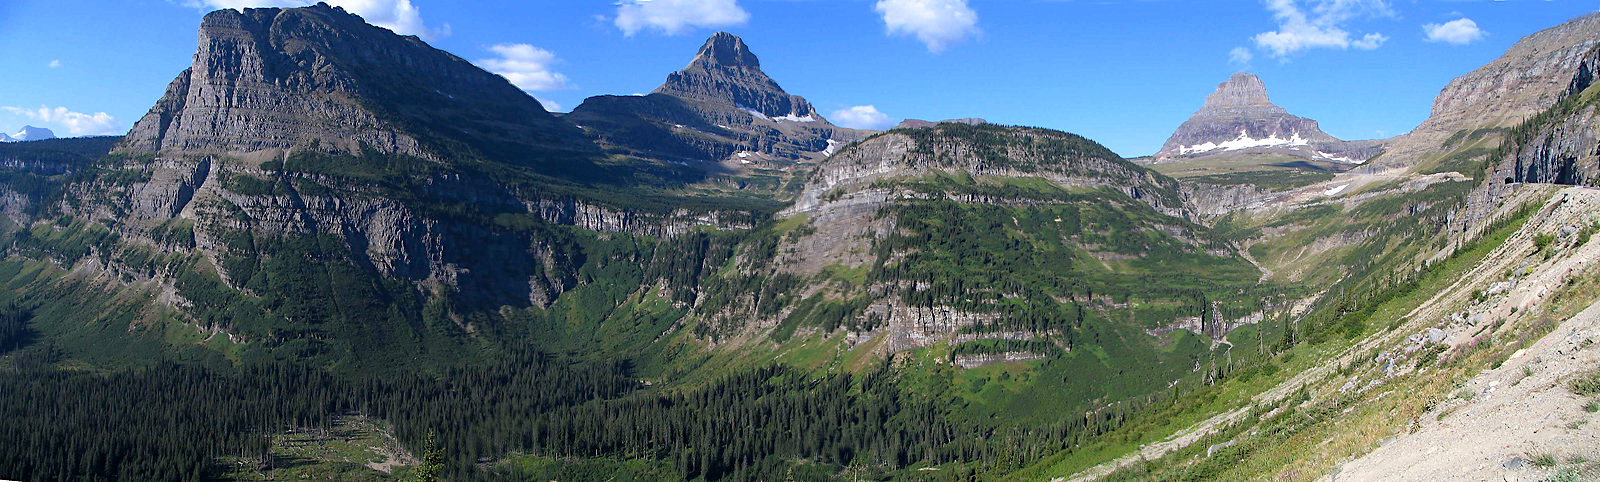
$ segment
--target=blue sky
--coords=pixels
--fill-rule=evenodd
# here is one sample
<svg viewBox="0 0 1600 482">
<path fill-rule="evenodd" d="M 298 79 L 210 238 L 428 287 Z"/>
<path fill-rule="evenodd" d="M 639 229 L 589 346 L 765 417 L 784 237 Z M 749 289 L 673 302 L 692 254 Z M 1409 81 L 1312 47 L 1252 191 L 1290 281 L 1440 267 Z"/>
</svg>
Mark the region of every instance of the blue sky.
<svg viewBox="0 0 1600 482">
<path fill-rule="evenodd" d="M 1494 59 L 1520 37 L 1597 9 L 1597 2 L 1566 0 L 1451 1 L 1439 0 L 661 0 L 339 0 L 371 22 L 422 36 L 435 46 L 499 72 L 558 110 L 569 110 L 590 95 L 650 92 L 672 71 L 685 65 L 708 34 L 722 29 L 743 36 L 762 60 L 764 69 L 787 90 L 806 97 L 835 122 L 881 127 L 905 118 L 982 117 L 994 122 L 1048 127 L 1086 135 L 1129 157 L 1152 153 L 1229 73 L 1245 69 L 1263 77 L 1275 102 L 1296 114 L 1317 119 L 1328 133 L 1350 140 L 1404 134 L 1427 117 L 1433 96 L 1451 79 Z M 190 63 L 202 13 L 217 6 L 299 4 L 298 0 L 0 0 L 0 66 L 0 132 L 14 132 L 25 124 L 49 127 L 61 135 L 121 133 L 148 110 L 174 76 Z"/>
</svg>

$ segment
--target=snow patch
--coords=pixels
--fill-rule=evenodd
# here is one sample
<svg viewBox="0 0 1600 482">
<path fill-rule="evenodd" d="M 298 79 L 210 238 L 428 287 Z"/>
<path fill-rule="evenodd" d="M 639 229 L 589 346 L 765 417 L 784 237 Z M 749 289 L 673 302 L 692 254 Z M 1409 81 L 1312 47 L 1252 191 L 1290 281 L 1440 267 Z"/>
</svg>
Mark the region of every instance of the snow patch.
<svg viewBox="0 0 1600 482">
<path fill-rule="evenodd" d="M 812 115 L 801 116 L 797 116 L 792 113 L 784 116 L 774 118 L 773 120 L 806 123 L 815 122 L 816 118 Z"/>
<path fill-rule="evenodd" d="M 1323 193 L 1324 196 L 1333 196 L 1338 194 L 1342 192 L 1349 187 L 1349 184 L 1345 184 L 1336 187 L 1325 190 Z"/>
<path fill-rule="evenodd" d="M 1289 139 L 1280 138 L 1275 134 L 1263 139 L 1255 139 L 1250 137 L 1246 131 L 1241 130 L 1239 137 L 1233 140 L 1225 141 L 1221 143 L 1209 142 L 1192 146 L 1180 146 L 1180 154 L 1186 154 L 1222 150 L 1229 151 L 1260 147 L 1283 146 L 1306 146 L 1310 142 L 1300 136 L 1298 132 L 1293 133 Z"/>
<path fill-rule="evenodd" d="M 839 146 L 839 142 L 832 139 L 827 139 L 827 147 L 821 152 L 825 157 L 833 155 L 837 151 Z"/>
<path fill-rule="evenodd" d="M 735 155 L 739 160 L 740 163 L 745 165 L 752 164 L 752 161 L 748 159 L 759 154 L 760 153 L 749 151 L 742 151 L 735 154 Z"/>
<path fill-rule="evenodd" d="M 768 120 L 772 120 L 770 117 L 759 111 L 742 105 L 738 105 L 738 108 L 745 111 L 753 116 L 757 118 Z"/>
<path fill-rule="evenodd" d="M 1359 160 L 1348 157 L 1342 157 L 1320 151 L 1315 151 L 1316 154 L 1324 159 L 1333 161 L 1356 165 L 1360 165 L 1366 162 L 1365 160 Z"/>
</svg>

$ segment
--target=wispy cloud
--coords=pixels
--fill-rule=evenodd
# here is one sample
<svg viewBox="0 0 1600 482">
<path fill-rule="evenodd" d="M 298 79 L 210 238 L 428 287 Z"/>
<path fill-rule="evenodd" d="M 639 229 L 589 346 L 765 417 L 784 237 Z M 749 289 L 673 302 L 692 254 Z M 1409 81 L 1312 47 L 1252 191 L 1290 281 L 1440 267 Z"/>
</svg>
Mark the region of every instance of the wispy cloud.
<svg viewBox="0 0 1600 482">
<path fill-rule="evenodd" d="M 873 9 L 881 15 L 890 35 L 911 35 L 923 42 L 930 52 L 938 53 L 969 38 L 981 34 L 981 30 L 977 27 L 978 15 L 968 4 L 967 0 L 878 0 Z"/>
<path fill-rule="evenodd" d="M 488 47 L 497 57 L 478 60 L 477 64 L 486 70 L 503 76 L 514 85 L 526 91 L 544 91 L 565 89 L 570 87 L 568 78 L 551 67 L 560 61 L 553 52 L 524 43 L 505 43 Z"/>
<path fill-rule="evenodd" d="M 11 113 L 24 116 L 33 121 L 45 124 L 49 127 L 60 127 L 65 129 L 71 136 L 120 134 L 122 130 L 114 117 L 104 112 L 97 112 L 90 114 L 71 111 L 65 107 L 50 107 L 42 105 L 37 110 L 33 110 L 12 106 L 0 107 L 2 109 Z"/>
<path fill-rule="evenodd" d="M 51 60 L 48 64 L 48 68 L 55 69 L 61 67 L 62 65 L 61 61 L 57 59 L 58 60 Z"/>
<path fill-rule="evenodd" d="M 1434 23 L 1422 25 L 1425 35 L 1425 40 L 1429 42 L 1442 43 L 1457 45 L 1466 45 L 1483 38 L 1487 33 L 1479 28 L 1476 22 L 1468 18 L 1462 18 L 1442 24 Z"/>
<path fill-rule="evenodd" d="M 623 0 L 618 3 L 614 25 L 630 37 L 642 31 L 654 30 L 667 35 L 683 34 L 697 28 L 717 28 L 742 25 L 748 21 L 750 14 L 740 6 L 737 0 Z"/>
<path fill-rule="evenodd" d="M 1248 67 L 1251 63 L 1254 57 L 1253 53 L 1248 48 L 1240 46 L 1242 47 L 1236 47 L 1229 52 L 1230 63 L 1244 67 Z"/>
<path fill-rule="evenodd" d="M 360 16 L 369 23 L 386 28 L 403 35 L 416 35 L 428 40 L 433 40 L 450 35 L 450 27 L 447 23 L 438 28 L 427 27 L 421 16 L 421 12 L 408 0 L 322 0 L 331 5 L 341 7 L 350 12 Z M 316 2 L 305 0 L 185 0 L 185 4 L 198 8 L 216 9 L 231 8 L 236 9 L 270 7 L 297 7 L 309 5 Z"/>
<path fill-rule="evenodd" d="M 1385 0 L 1310 0 L 1308 9 L 1298 0 L 1266 0 L 1266 6 L 1278 24 L 1278 29 L 1258 34 L 1252 38 L 1256 47 L 1279 59 L 1284 59 L 1295 53 L 1315 48 L 1372 50 L 1379 47 L 1390 38 L 1382 33 L 1368 33 L 1358 36 L 1347 30 L 1347 23 L 1360 18 L 1389 17 L 1395 13 Z"/>
<path fill-rule="evenodd" d="M 882 130 L 893 126 L 895 121 L 872 105 L 860 105 L 833 111 L 829 116 L 831 121 L 837 125 L 852 128 Z"/>
</svg>

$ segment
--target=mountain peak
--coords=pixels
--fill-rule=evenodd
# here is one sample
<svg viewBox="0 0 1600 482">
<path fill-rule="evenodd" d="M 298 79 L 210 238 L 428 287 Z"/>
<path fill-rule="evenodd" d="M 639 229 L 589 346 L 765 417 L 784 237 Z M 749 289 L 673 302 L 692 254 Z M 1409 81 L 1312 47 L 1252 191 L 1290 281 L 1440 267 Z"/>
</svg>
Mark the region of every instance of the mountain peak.
<svg viewBox="0 0 1600 482">
<path fill-rule="evenodd" d="M 0 142 L 15 142 L 53 139 L 57 136 L 49 129 L 27 125 L 15 134 L 0 134 Z"/>
<path fill-rule="evenodd" d="M 718 32 L 710 37 L 699 51 L 693 63 L 711 66 L 739 67 L 757 69 L 761 68 L 759 60 L 750 50 L 741 38 L 728 32 Z"/>
<path fill-rule="evenodd" d="M 1271 102 L 1264 83 L 1258 76 L 1240 71 L 1217 86 L 1216 90 L 1206 98 L 1204 106 L 1178 128 L 1155 156 L 1158 162 L 1180 157 L 1205 156 L 1243 150 L 1273 149 L 1290 156 L 1352 164 L 1363 162 L 1377 153 L 1373 143 L 1347 143 L 1323 132 L 1315 120 L 1296 116 Z"/>
<path fill-rule="evenodd" d="M 497 140 L 495 156 L 510 157 L 551 148 L 567 149 L 565 141 L 581 135 L 549 114 L 536 101 L 501 77 L 485 71 L 460 58 L 434 48 L 414 36 L 400 36 L 339 8 L 319 4 L 300 8 L 221 9 L 207 14 L 201 22 L 194 62 L 170 84 L 165 96 L 131 129 L 122 146 L 137 151 L 253 152 L 268 149 L 291 149 L 314 145 L 328 152 L 360 153 L 369 147 L 387 155 L 396 153 L 437 160 L 454 155 L 458 145 L 489 146 L 485 139 Z"/>
<path fill-rule="evenodd" d="M 654 92 L 694 101 L 703 101 L 729 105 L 768 117 L 785 117 L 802 118 L 815 115 L 813 107 L 802 98 L 788 94 L 773 80 L 760 70 L 759 61 L 741 38 L 726 32 L 719 32 L 710 37 L 690 64 L 682 70 L 669 74 L 667 81 Z"/>
<path fill-rule="evenodd" d="M 1234 74 L 1226 81 L 1219 84 L 1214 92 L 1208 96 L 1201 112 L 1219 112 L 1262 110 L 1282 111 L 1284 110 L 1272 104 L 1268 95 L 1264 82 L 1256 75 L 1244 72 L 1239 72 Z"/>
</svg>

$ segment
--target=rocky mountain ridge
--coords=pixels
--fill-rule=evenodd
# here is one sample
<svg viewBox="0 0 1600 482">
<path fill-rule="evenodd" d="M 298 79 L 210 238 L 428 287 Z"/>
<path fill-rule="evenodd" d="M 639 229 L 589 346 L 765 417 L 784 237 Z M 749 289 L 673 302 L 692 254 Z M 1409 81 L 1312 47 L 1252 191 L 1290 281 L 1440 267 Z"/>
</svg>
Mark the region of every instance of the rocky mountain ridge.
<svg viewBox="0 0 1600 482">
<path fill-rule="evenodd" d="M 179 75 L 152 109 L 132 127 L 121 148 L 134 152 L 246 153 L 311 148 L 331 153 L 358 155 L 368 149 L 387 155 L 403 155 L 439 161 L 467 156 L 525 162 L 538 153 L 585 149 L 577 130 L 551 116 L 539 103 L 504 79 L 414 38 L 395 35 L 339 8 L 320 3 L 303 9 L 222 9 L 204 16 L 193 65 Z"/>
<path fill-rule="evenodd" d="M 721 31 L 711 36 L 685 68 L 671 74 L 653 93 L 643 96 L 598 96 L 589 98 L 565 117 L 614 153 L 635 157 L 667 161 L 714 173 L 742 173 L 764 169 L 795 175 L 794 167 L 813 164 L 842 146 L 865 136 L 866 132 L 834 126 L 802 97 L 787 93 L 760 69 L 760 61 L 740 37 Z"/>
<path fill-rule="evenodd" d="M 1522 38 L 1500 57 L 1486 65 L 1454 79 L 1443 88 L 1434 100 L 1430 117 L 1411 132 L 1395 140 L 1374 168 L 1405 167 L 1430 160 L 1453 149 L 1452 138 L 1476 138 L 1512 127 L 1556 104 L 1564 95 L 1589 50 L 1600 41 L 1593 33 L 1600 29 L 1600 13 L 1591 13 Z"/>
</svg>

